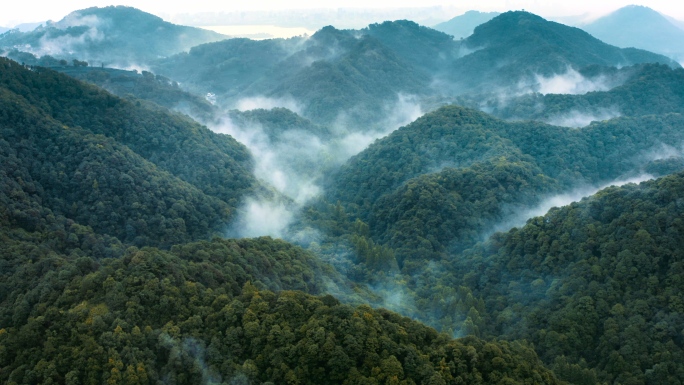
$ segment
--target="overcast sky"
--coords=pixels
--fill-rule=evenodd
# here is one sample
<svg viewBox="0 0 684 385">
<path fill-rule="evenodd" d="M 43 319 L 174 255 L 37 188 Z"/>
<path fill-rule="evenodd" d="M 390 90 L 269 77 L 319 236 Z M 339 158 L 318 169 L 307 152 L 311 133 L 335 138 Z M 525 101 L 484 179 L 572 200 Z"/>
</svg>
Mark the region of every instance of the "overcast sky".
<svg viewBox="0 0 684 385">
<path fill-rule="evenodd" d="M 390 0 L 260 0 L 227 0 L 223 1 L 211 0 L 169 0 L 165 1 L 153 0 L 123 0 L 116 2 L 104 0 L 37 0 L 33 1 L 23 0 L 6 0 L 0 10 L 0 26 L 11 27 L 21 23 L 37 22 L 47 20 L 57 21 L 72 11 L 94 6 L 121 5 L 132 6 L 168 19 L 175 14 L 205 12 L 300 9 L 347 8 L 387 8 L 443 6 L 454 15 L 445 15 L 445 19 L 472 9 L 483 11 L 502 11 L 523 9 L 547 17 L 569 16 L 590 13 L 595 15 L 608 13 L 623 6 L 631 4 L 645 5 L 667 15 L 684 21 L 684 3 L 674 0 L 643 0 L 637 3 L 627 0 L 470 0 Z"/>
</svg>

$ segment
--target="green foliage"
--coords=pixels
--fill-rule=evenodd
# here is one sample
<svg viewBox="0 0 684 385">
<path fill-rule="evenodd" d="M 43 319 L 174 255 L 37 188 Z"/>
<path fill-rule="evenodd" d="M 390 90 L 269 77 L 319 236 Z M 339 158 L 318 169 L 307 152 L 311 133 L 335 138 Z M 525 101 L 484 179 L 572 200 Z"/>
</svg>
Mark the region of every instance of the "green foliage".
<svg viewBox="0 0 684 385">
<path fill-rule="evenodd" d="M 301 132 L 319 137 L 328 138 L 332 136 L 332 132 L 329 128 L 315 124 L 308 120 L 285 108 L 274 108 L 269 110 L 263 109 L 256 109 L 245 111 L 233 110 L 229 113 L 232 123 L 244 128 L 252 126 L 259 126 L 272 142 L 278 142 L 286 132 L 293 131 Z"/>
<path fill-rule="evenodd" d="M 369 236 L 375 243 L 394 249 L 399 266 L 411 272 L 421 268 L 424 260 L 439 260 L 473 245 L 518 209 L 533 207 L 545 196 L 567 190 L 579 185 L 593 185 L 609 182 L 625 175 L 638 175 L 645 170 L 660 175 L 681 169 L 681 158 L 643 163 L 649 152 L 658 150 L 663 142 L 680 143 L 684 140 L 682 115 L 676 114 L 617 119 L 574 130 L 532 122 L 509 123 L 495 119 L 483 113 L 449 105 L 429 114 L 377 141 L 326 179 L 326 195 L 322 201 L 314 203 L 303 221 L 322 229 L 335 239 L 352 233 L 350 225 L 358 218 L 369 225 Z M 339 202 L 345 216 L 336 214 L 337 207 L 331 202 Z"/>
<path fill-rule="evenodd" d="M 306 41 L 300 38 L 255 41 L 244 39 L 232 39 L 193 48 L 190 52 L 158 61 L 153 67 L 154 71 L 179 81 L 192 90 L 203 93 L 211 92 L 217 94 L 227 105 L 242 98 L 256 96 L 291 98 L 302 104 L 304 116 L 319 124 L 331 124 L 339 119 L 366 125 L 376 123 L 385 116 L 377 113 L 396 99 L 398 93 L 419 94 L 429 85 L 429 77 L 422 68 L 443 64 L 450 57 L 454 42 L 446 35 L 406 21 L 371 26 L 359 32 L 360 38 L 352 31 L 343 31 L 330 27 L 323 28 Z M 422 42 L 423 51 L 419 54 L 409 48 L 411 42 Z"/>
<path fill-rule="evenodd" d="M 128 71 L 109 68 L 86 68 L 54 66 L 50 68 L 78 79 L 92 83 L 118 96 L 135 100 L 140 99 L 150 101 L 169 109 L 185 113 L 200 121 L 211 122 L 215 117 L 215 108 L 205 99 L 182 90 L 177 83 L 165 77 L 144 71 L 140 74 L 136 71 Z"/>
<path fill-rule="evenodd" d="M 156 62 L 153 67 L 154 72 L 162 74 L 189 86 L 191 90 L 204 94 L 210 92 L 220 95 L 233 95 L 244 90 L 251 84 L 262 77 L 264 73 L 288 56 L 291 47 L 301 43 L 299 37 L 287 40 L 279 39 L 254 41 L 249 39 L 232 39 L 195 46 L 186 53 L 182 53 Z"/>
<path fill-rule="evenodd" d="M 216 232 L 222 231 L 245 194 L 260 191 L 259 185 L 251 174 L 251 159 L 246 149 L 228 136 L 215 134 L 185 118 L 157 109 L 142 108 L 53 71 L 42 69 L 30 71 L 11 61 L 3 60 L 0 75 L 2 154 L 13 162 L 18 175 L 14 179 L 33 180 L 40 204 L 79 223 L 93 227 L 97 232 L 114 236 L 123 241 L 143 245 L 169 246 L 174 243 L 205 238 Z"/>
<path fill-rule="evenodd" d="M 647 384 L 680 383 L 683 375 L 684 343 L 681 332 L 684 328 L 682 267 L 684 262 L 683 216 L 684 174 L 680 173 L 654 181 L 603 190 L 595 196 L 563 208 L 553 210 L 543 217 L 531 219 L 524 228 L 497 235 L 450 262 L 451 282 L 464 282 L 455 277 L 463 277 L 475 295 L 484 299 L 488 311 L 482 326 L 487 335 L 514 339 L 523 338 L 532 342 L 545 362 L 551 363 L 559 376 L 570 381 L 595 378 L 610 383 L 640 383 Z"/>
<path fill-rule="evenodd" d="M 261 289 L 272 275 L 279 277 L 282 289 L 304 287 L 313 292 L 321 291 L 321 281 L 308 267 L 316 259 L 285 243 L 268 239 L 247 241 L 217 240 L 179 247 L 167 252 L 151 249 L 128 249 L 123 258 L 97 261 L 84 258 L 74 261 L 64 257 L 59 259 L 60 271 L 47 273 L 27 293 L 20 289 L 9 290 L 0 310 L 0 377 L 6 383 L 154 383 L 163 380 L 181 384 L 233 381 L 316 384 L 345 382 L 400 384 L 431 383 L 451 384 L 528 383 L 561 384 L 542 364 L 530 347 L 521 343 L 485 342 L 472 338 L 456 341 L 432 329 L 388 311 L 343 305 L 331 296 L 316 297 L 299 292 L 286 291 L 275 293 Z M 22 276 L 19 272 L 7 271 L 1 278 L 8 286 Z"/>
<path fill-rule="evenodd" d="M 398 20 L 393 22 L 387 21 L 377 24 L 372 24 L 361 31 L 377 39 L 396 53 L 402 59 L 418 68 L 430 71 L 439 70 L 456 58 L 456 45 L 451 36 L 408 20 Z"/>
<path fill-rule="evenodd" d="M 0 100 L 14 107 L 4 119 L 0 119 L 0 130 L 3 138 L 0 142 L 0 153 L 4 163 L 10 167 L 3 179 L 21 189 L 11 190 L 6 197 L 10 221 L 30 231 L 35 229 L 41 216 L 28 216 L 22 196 L 27 196 L 38 205 L 95 229 L 98 233 L 112 235 L 126 242 L 142 245 L 148 244 L 169 246 L 174 243 L 204 238 L 224 227 L 233 212 L 227 204 L 204 194 L 192 186 L 162 171 L 129 150 L 110 139 L 60 125 L 32 112 L 29 107 L 0 89 Z M 26 119 L 30 122 L 22 124 L 20 119 Z M 23 143 L 14 147 L 9 143 Z"/>
<path fill-rule="evenodd" d="M 393 100 L 399 92 L 412 93 L 420 92 L 428 81 L 427 77 L 407 64 L 394 52 L 372 37 L 363 36 L 349 50 L 331 60 L 314 61 L 309 67 L 303 69 L 274 87 L 273 94 L 280 96 L 292 96 L 297 100 L 305 103 L 304 115 L 317 122 L 332 123 L 343 113 L 353 122 L 373 122 L 378 118 L 377 111 L 382 110 L 387 100 Z"/>
</svg>

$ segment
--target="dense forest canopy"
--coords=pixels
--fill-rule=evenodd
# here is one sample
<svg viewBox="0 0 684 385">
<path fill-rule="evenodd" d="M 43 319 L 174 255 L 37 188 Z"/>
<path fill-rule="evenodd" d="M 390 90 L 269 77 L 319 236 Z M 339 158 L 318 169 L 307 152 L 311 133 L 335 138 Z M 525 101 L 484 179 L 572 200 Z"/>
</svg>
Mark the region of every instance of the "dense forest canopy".
<svg viewBox="0 0 684 385">
<path fill-rule="evenodd" d="M 578 185 L 598 185 L 619 179 L 642 174 L 646 168 L 658 174 L 658 168 L 648 168 L 665 142 L 677 147 L 684 143 L 684 122 L 679 114 L 617 119 L 574 130 L 532 122 L 510 123 L 493 118 L 481 112 L 450 105 L 428 114 L 373 144 L 327 178 L 326 194 L 323 200 L 312 205 L 312 210 L 330 212 L 338 204 L 346 212 L 346 223 L 336 223 L 332 226 L 351 228 L 357 218 L 369 225 L 368 233 L 375 242 L 390 246 L 398 252 L 397 261 L 401 267 L 407 258 L 444 258 L 449 251 L 458 251 L 482 239 L 483 233 L 519 209 L 536 206 L 545 196 L 560 193 Z M 309 214 L 315 223 L 321 216 L 327 220 L 326 215 Z"/>
<path fill-rule="evenodd" d="M 311 36 L 266 40 L 234 39 L 169 23 L 129 7 L 88 8 L 24 34 L 13 30 L 0 36 L 10 59 L 0 58 L 0 382 L 12 384 L 220 384 L 338 383 L 343 384 L 682 384 L 684 380 L 684 319 L 682 275 L 684 176 L 683 70 L 676 62 L 648 51 L 613 47 L 582 31 L 522 11 L 462 16 L 487 18 L 462 40 L 408 20 L 378 22 L 356 31 L 326 26 Z M 39 41 L 80 37 L 69 53 L 39 51 Z M 108 68 L 105 53 L 142 61 L 147 71 Z"/>
<path fill-rule="evenodd" d="M 42 205 L 81 224 L 94 227 L 96 231 L 115 236 L 124 242 L 140 245 L 169 246 L 180 241 L 204 239 L 224 232 L 247 194 L 273 195 L 272 191 L 261 185 L 252 175 L 253 161 L 247 149 L 229 136 L 214 133 L 185 117 L 174 115 L 152 106 L 148 108 L 137 103 L 124 100 L 55 72 L 42 69 L 30 71 L 9 60 L 3 60 L 0 75 L 0 91 L 3 99 L 1 121 L 4 156 L 10 157 L 13 164 L 11 170 L 21 182 L 34 184 L 30 191 Z M 20 209 L 17 216 L 25 216 Z"/>
</svg>

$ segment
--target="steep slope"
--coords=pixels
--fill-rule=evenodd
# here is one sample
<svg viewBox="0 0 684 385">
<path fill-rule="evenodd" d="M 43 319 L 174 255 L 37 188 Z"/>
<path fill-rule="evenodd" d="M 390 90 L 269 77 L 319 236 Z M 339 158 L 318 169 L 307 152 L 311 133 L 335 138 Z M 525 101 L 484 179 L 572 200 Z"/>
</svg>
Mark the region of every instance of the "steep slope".
<svg viewBox="0 0 684 385">
<path fill-rule="evenodd" d="M 83 225 L 91 226 L 97 233 L 110 235 L 130 244 L 168 246 L 175 243 L 206 238 L 223 230 L 232 216 L 232 209 L 228 204 L 204 194 L 196 188 L 162 171 L 124 146 L 103 136 L 92 134 L 82 129 L 68 127 L 43 116 L 15 95 L 2 90 L 0 96 L 2 103 L 13 107 L 3 109 L 3 117 L 0 122 L 3 141 L 2 155 L 9 163 L 14 179 L 30 181 L 30 191 L 40 205 Z M 6 196 L 9 219 L 23 228 L 33 232 L 41 222 L 41 217 L 19 209 L 23 204 L 18 196 L 10 190 Z"/>
<path fill-rule="evenodd" d="M 457 16 L 447 21 L 438 24 L 432 27 L 436 30 L 443 32 L 452 36 L 456 39 L 460 39 L 465 38 L 471 35 L 476 27 L 501 14 L 497 12 L 481 12 L 472 10 L 466 12 L 462 15 Z"/>
<path fill-rule="evenodd" d="M 6 59 L 1 59 L 0 64 L 4 70 L 0 74 L 0 85 L 23 99 L 44 114 L 66 126 L 83 128 L 93 134 L 100 134 L 113 139 L 162 169 L 192 184 L 207 194 L 214 196 L 235 207 L 243 195 L 261 187 L 251 174 L 252 160 L 248 150 L 229 136 L 216 134 L 183 116 L 171 114 L 159 108 L 142 108 L 135 103 L 123 100 L 99 89 L 53 71 L 41 68 L 31 71 Z"/>
<path fill-rule="evenodd" d="M 289 110 L 284 108 L 274 108 L 269 110 L 263 109 L 257 109 L 245 111 L 230 110 L 229 116 L 234 124 L 247 129 L 249 126 L 257 126 L 261 128 L 269 139 L 274 142 L 284 139 L 283 137 L 293 133 L 303 133 L 307 135 L 312 135 L 319 138 L 332 136 L 329 128 L 317 125 Z"/>
<path fill-rule="evenodd" d="M 299 38 L 256 41 L 245 39 L 234 39 L 193 48 L 190 52 L 160 61 L 153 67 L 154 71 L 183 83 L 192 91 L 217 94 L 218 104 L 234 108 L 243 98 L 258 97 L 267 97 L 280 102 L 286 101 L 299 105 L 304 116 L 319 124 L 332 124 L 343 114 L 352 122 L 368 124 L 383 118 L 376 113 L 397 100 L 398 93 L 414 94 L 422 92 L 429 83 L 429 78 L 412 64 L 416 59 L 425 62 L 425 58 L 409 55 L 405 46 L 400 54 L 367 32 L 343 31 L 330 27 L 325 27 L 308 39 Z M 378 26 L 377 34 L 389 39 L 381 29 L 387 28 Z M 405 61 L 404 56 L 417 58 Z M 394 40 L 398 47 L 401 40 Z"/>
<path fill-rule="evenodd" d="M 680 173 L 654 181 L 609 188 L 594 196 L 529 221 L 525 227 L 496 235 L 486 243 L 452 260 L 451 284 L 465 284 L 474 289 L 473 294 L 484 299 L 489 314 L 482 324 L 490 335 L 509 338 L 524 338 L 534 343 L 545 361 L 566 368 L 566 380 L 585 372 L 583 383 L 640 383 L 649 384 L 678 383 L 683 376 L 684 342 L 681 333 L 684 323 L 681 300 L 684 290 L 681 275 L 684 264 L 682 227 L 684 174 Z"/>
<path fill-rule="evenodd" d="M 408 20 L 398 20 L 393 22 L 387 21 L 377 24 L 371 24 L 360 32 L 376 38 L 406 62 L 425 71 L 429 74 L 442 69 L 458 57 L 459 47 L 450 36 L 436 30 L 420 25 Z"/>
<path fill-rule="evenodd" d="M 438 260 L 473 244 L 498 224 L 520 211 L 536 206 L 544 196 L 555 194 L 580 186 L 593 186 L 609 182 L 621 177 L 639 175 L 652 156 L 666 143 L 677 146 L 684 142 L 684 121 L 679 114 L 616 119 L 577 130 L 572 130 L 533 122 L 509 123 L 495 119 L 483 113 L 449 105 L 431 113 L 377 141 L 342 167 L 338 173 L 328 175 L 325 200 L 314 207 L 326 215 L 314 214 L 309 217 L 332 234 L 353 234 L 358 226 L 353 224 L 357 218 L 368 224 L 367 235 L 375 242 L 395 250 L 398 265 L 410 271 L 421 266 L 425 258 Z"/>
<path fill-rule="evenodd" d="M 480 25 L 473 35 L 461 41 L 455 41 L 447 34 L 404 20 L 374 24 L 360 30 L 338 30 L 330 26 L 321 29 L 310 38 L 277 39 L 261 41 L 234 39 L 193 48 L 190 52 L 158 61 L 153 67 L 154 72 L 181 82 L 187 89 L 200 94 L 215 93 L 219 105 L 236 109 L 245 98 L 268 98 L 269 105 L 288 106 L 318 124 L 327 125 L 345 123 L 353 127 L 370 127 L 381 122 L 385 116 L 377 111 L 387 111 L 397 102 L 400 95 L 415 95 L 424 107 L 439 105 L 441 100 L 466 93 L 482 93 L 506 89 L 512 93 L 534 87 L 541 77 L 549 77 L 593 65 L 608 66 L 623 66 L 648 62 L 661 62 L 676 68 L 680 66 L 666 57 L 635 49 L 621 49 L 604 43 L 578 29 L 551 22 L 525 12 L 508 12 Z"/>
<path fill-rule="evenodd" d="M 152 66 L 154 72 L 171 78 L 188 85 L 189 89 L 201 94 L 211 92 L 222 97 L 231 97 L 243 91 L 251 84 L 262 77 L 269 69 L 289 56 L 295 47 L 300 43 L 300 38 L 287 39 L 273 39 L 257 41 L 246 39 L 230 39 L 214 43 L 205 44 L 194 47 L 188 52 L 173 56 L 167 59 L 160 60 Z"/>
<path fill-rule="evenodd" d="M 372 122 L 378 118 L 378 114 L 390 101 L 394 101 L 399 93 L 415 94 L 421 92 L 429 80 L 402 60 L 392 51 L 373 38 L 364 36 L 345 54 L 331 61 L 317 61 L 299 71 L 274 88 L 271 95 L 284 97 L 291 96 L 305 104 L 303 114 L 316 122 L 332 123 L 343 114 L 353 122 Z"/>
<path fill-rule="evenodd" d="M 673 113 L 684 113 L 684 70 L 680 68 L 673 69 L 665 65 L 645 64 L 614 70 L 605 70 L 598 68 L 586 68 L 581 74 L 596 72 L 590 81 L 600 83 L 609 83 L 614 79 L 622 79 L 621 84 L 606 91 L 594 91 L 579 95 L 559 94 L 531 94 L 505 100 L 490 99 L 487 103 L 472 101 L 476 105 L 499 117 L 507 119 L 529 119 L 540 120 L 561 125 L 580 127 L 588 124 L 592 120 L 603 120 L 617 116 L 637 116 Z"/>
<path fill-rule="evenodd" d="M 674 25 L 664 16 L 650 8 L 631 4 L 581 27 L 586 31 L 605 42 L 620 47 L 631 47 L 643 49 L 662 54 L 675 59 L 681 58 L 684 53 L 680 43 L 684 38 L 684 30 Z"/>
<path fill-rule="evenodd" d="M 579 69 L 588 65 L 621 66 L 650 62 L 664 63 L 674 67 L 680 66 L 666 57 L 636 49 L 620 49 L 602 42 L 581 30 L 545 20 L 538 16 L 522 11 L 511 11 L 498 16 L 488 22 L 477 27 L 472 35 L 463 41 L 463 47 L 474 52 L 461 58 L 454 63 L 449 79 L 453 82 L 456 91 L 472 91 L 478 87 L 478 92 L 504 87 L 517 87 L 521 82 L 524 84 L 533 82 L 536 76 L 549 76 L 564 73 L 570 68 Z"/>
<path fill-rule="evenodd" d="M 145 64 L 155 59 L 172 55 L 187 50 L 191 47 L 204 43 L 221 40 L 227 37 L 217 33 L 192 27 L 181 26 L 166 22 L 158 17 L 130 7 L 120 6 L 111 6 L 102 8 L 93 7 L 73 12 L 58 22 L 48 23 L 32 31 L 24 33 L 14 30 L 0 36 L 0 47 L 6 48 L 19 47 L 23 50 L 40 56 L 51 55 L 60 58 L 83 60 L 111 65 L 124 66 Z"/>
<path fill-rule="evenodd" d="M 32 189 L 39 192 L 41 204 L 60 214 L 93 227 L 98 232 L 115 236 L 123 241 L 166 246 L 178 242 L 204 238 L 223 230 L 234 214 L 244 196 L 263 190 L 251 174 L 251 158 L 246 149 L 228 136 L 215 134 L 203 127 L 186 119 L 158 109 L 143 108 L 61 74 L 45 69 L 31 71 L 7 59 L 0 61 L 0 90 L 2 94 L 2 126 L 6 153 L 18 158 L 16 167 L 39 184 Z"/>
</svg>

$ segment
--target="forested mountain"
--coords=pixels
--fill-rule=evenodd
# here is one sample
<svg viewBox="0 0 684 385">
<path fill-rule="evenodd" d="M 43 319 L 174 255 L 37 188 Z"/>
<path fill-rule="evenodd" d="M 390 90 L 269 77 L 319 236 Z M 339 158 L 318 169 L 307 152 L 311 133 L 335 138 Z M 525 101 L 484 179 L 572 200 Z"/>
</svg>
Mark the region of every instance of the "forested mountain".
<svg viewBox="0 0 684 385">
<path fill-rule="evenodd" d="M 121 99 L 59 73 L 39 67 L 32 70 L 4 58 L 0 63 L 0 239 L 0 379 L 7 383 L 156 383 L 163 381 L 186 384 L 232 381 L 271 383 L 294 381 L 307 383 L 358 381 L 412 384 L 422 382 L 445 383 L 535 382 L 563 384 L 541 363 L 530 346 L 517 342 L 486 342 L 473 338 L 458 340 L 388 311 L 344 305 L 331 296 L 313 297 L 328 292 L 346 300 L 373 299 L 311 253 L 282 241 L 270 239 L 199 241 L 221 231 L 234 212 L 234 198 L 260 190 L 248 172 L 250 157 L 229 137 L 215 134 L 183 117 Z M 291 119 L 294 126 L 308 127 L 304 120 L 281 110 L 247 112 L 243 118 L 265 121 L 280 114 Z"/>
<path fill-rule="evenodd" d="M 484 299 L 488 313 L 483 319 L 481 332 L 492 336 L 530 340 L 546 362 L 554 365 L 557 374 L 576 384 L 612 383 L 677 384 L 684 378 L 684 340 L 681 333 L 684 323 L 682 268 L 684 264 L 683 214 L 684 174 L 680 173 L 654 181 L 609 188 L 594 196 L 529 221 L 525 227 L 496 235 L 486 242 L 450 261 L 450 285 L 465 285 L 473 289 L 473 294 Z"/>
<path fill-rule="evenodd" d="M 226 36 L 210 31 L 192 27 L 181 26 L 166 22 L 158 17 L 131 7 L 119 6 L 110 6 L 102 8 L 93 7 L 73 12 L 57 22 L 49 22 L 29 32 L 13 30 L 0 35 L 0 48 L 8 49 L 15 48 L 40 56 L 49 55 L 62 59 L 76 59 L 89 61 L 91 65 L 104 63 L 109 66 L 119 66 L 140 65 L 156 59 L 178 53 L 200 44 L 224 39 Z"/>
<path fill-rule="evenodd" d="M 153 66 L 153 71 L 169 77 L 182 83 L 197 93 L 204 94 L 211 92 L 221 96 L 225 95 L 231 96 L 242 91 L 252 83 L 262 77 L 265 72 L 284 59 L 302 42 L 300 38 L 286 39 L 253 40 L 242 38 L 240 39 L 230 39 L 214 43 L 201 45 L 191 48 L 189 52 L 176 55 L 160 61 Z"/>
<path fill-rule="evenodd" d="M 472 35 L 463 41 L 463 48 L 473 52 L 457 60 L 449 72 L 447 78 L 453 85 L 456 92 L 490 90 L 516 86 L 520 83 L 533 83 L 536 76 L 550 77 L 556 74 L 563 74 L 570 68 L 578 69 L 590 65 L 613 66 L 625 66 L 641 63 L 662 63 L 677 68 L 678 64 L 667 57 L 632 48 L 622 49 L 604 43 L 579 29 L 548 21 L 538 16 L 522 11 L 504 13 L 477 27 Z"/>
<path fill-rule="evenodd" d="M 269 139 L 274 142 L 284 139 L 283 137 L 292 133 L 302 133 L 319 137 L 330 137 L 332 134 L 330 128 L 314 124 L 314 123 L 285 108 L 274 108 L 269 110 L 263 109 L 256 109 L 245 111 L 240 111 L 236 110 L 230 111 L 229 116 L 234 124 L 246 128 L 256 125 L 260 127 Z"/>
<path fill-rule="evenodd" d="M 322 124 L 332 124 L 344 111 L 352 120 L 366 123 L 378 120 L 377 111 L 396 98 L 398 93 L 416 94 L 422 91 L 429 80 L 427 76 L 413 67 L 375 37 L 364 35 L 357 39 L 355 31 L 342 31 L 326 26 L 307 40 L 299 38 L 256 41 L 245 39 L 234 39 L 193 48 L 189 53 L 163 60 L 153 67 L 154 71 L 185 83 L 189 83 L 190 89 L 204 93 L 210 92 L 216 94 L 219 104 L 228 105 L 246 97 L 263 96 L 278 99 L 291 99 L 301 104 L 304 116 Z M 257 67 L 248 63 L 261 63 Z"/>
<path fill-rule="evenodd" d="M 265 383 L 340 384 L 355 381 L 361 383 L 462 383 L 485 384 L 495 382 L 562 384 L 548 369 L 544 368 L 530 346 L 516 342 L 486 342 L 471 338 L 455 341 L 433 329 L 384 310 L 343 305 L 332 296 L 315 297 L 302 292 L 282 291 L 275 293 L 262 287 L 320 292 L 321 271 L 309 268 L 317 260 L 282 242 L 258 239 L 239 241 L 218 240 L 175 247 L 170 252 L 130 248 L 119 258 L 99 261 L 84 257 L 73 260 L 61 255 L 35 255 L 32 265 L 25 260 L 5 260 L 0 313 L 0 378 L 6 383 L 120 383 L 147 384 L 171 381 L 176 384 L 229 383 Z M 59 268 L 59 273 L 44 271 Z M 32 279 L 28 287 L 24 277 Z"/>
<path fill-rule="evenodd" d="M 684 373 L 680 363 L 684 344 L 680 334 L 684 320 L 677 305 L 684 289 L 678 277 L 681 260 L 682 173 L 647 183 L 606 189 L 576 205 L 552 210 L 545 217 L 530 219 L 525 227 L 496 235 L 466 250 L 512 216 L 520 216 L 546 196 L 647 171 L 657 175 L 682 170 L 682 155 L 658 152 L 664 143 L 681 148 L 684 123 L 680 114 L 617 119 L 576 130 L 533 123 L 505 123 L 478 112 L 457 107 L 447 107 L 431 113 L 370 146 L 330 178 L 328 203 L 314 204 L 306 215 L 318 228 L 325 229 L 337 245 L 348 244 L 353 264 L 347 275 L 360 282 L 369 282 L 372 287 L 399 289 L 403 299 L 398 306 L 416 318 L 460 335 L 471 334 L 489 338 L 530 339 L 546 363 L 563 379 L 576 384 L 615 383 L 677 383 Z"/>
<path fill-rule="evenodd" d="M 32 187 L 42 204 L 54 211 L 126 241 L 140 244 L 169 245 L 173 242 L 203 238 L 221 230 L 233 216 L 244 195 L 266 190 L 251 175 L 252 159 L 244 147 L 228 136 L 216 134 L 186 118 L 157 109 L 143 108 L 56 72 L 40 68 L 32 71 L 4 58 L 1 62 L 0 83 L 3 94 L 3 137 L 8 152 L 17 162 L 13 170 L 21 174 L 24 181 L 32 180 L 41 187 Z"/>
<path fill-rule="evenodd" d="M 684 38 L 684 30 L 674 24 L 664 16 L 652 9 L 644 6 L 631 5 L 619 9 L 588 24 L 580 27 L 586 31 L 605 42 L 620 47 L 631 47 L 643 49 L 662 54 L 675 59 L 680 59 L 684 53 L 680 43 Z"/>
<path fill-rule="evenodd" d="M 397 95 L 416 95 L 428 107 L 433 99 L 476 92 L 499 91 L 503 88 L 535 87 L 540 77 L 561 74 L 593 65 L 608 67 L 658 61 L 674 67 L 680 66 L 666 57 L 635 49 L 621 49 L 604 43 L 578 29 L 551 22 L 526 12 L 507 12 L 478 27 L 473 35 L 461 41 L 454 41 L 449 35 L 405 20 L 373 24 L 361 30 L 338 30 L 333 27 L 325 27 L 308 39 L 299 38 L 258 41 L 235 39 L 195 47 L 190 52 L 158 61 L 152 71 L 179 81 L 194 92 L 216 94 L 219 105 L 233 106 L 243 98 L 262 96 L 299 105 L 304 116 L 320 124 L 332 124 L 343 119 L 352 126 L 367 126 L 383 119 L 381 112 L 397 100 Z"/>
<path fill-rule="evenodd" d="M 155 75 L 147 71 L 139 73 L 135 70 L 131 71 L 108 68 L 73 66 L 50 66 L 51 69 L 64 73 L 70 76 L 96 85 L 120 97 L 147 100 L 172 110 L 184 113 L 199 121 L 206 122 L 211 121 L 216 118 L 216 109 L 207 98 L 198 96 L 189 92 L 182 90 L 177 82 L 159 75 Z"/>
<path fill-rule="evenodd" d="M 457 16 L 447 21 L 437 24 L 432 27 L 436 30 L 443 32 L 452 36 L 456 39 L 460 39 L 465 38 L 471 35 L 476 27 L 486 22 L 499 15 L 501 13 L 495 12 L 481 12 L 472 10 L 466 12 L 462 15 Z"/>
<path fill-rule="evenodd" d="M 326 26 L 311 36 L 264 40 L 234 39 L 171 24 L 130 7 L 110 7 L 81 10 L 29 33 L 7 32 L 0 39 L 11 48 L 3 53 L 27 65 L 0 57 L 0 382 L 12 384 L 222 384 L 500 384 L 651 385 L 684 383 L 684 284 L 681 278 L 684 253 L 684 69 L 667 57 L 633 48 L 619 49 L 580 31 L 522 11 L 491 15 L 467 13 L 463 18 L 490 17 L 463 39 L 406 20 L 388 21 L 349 31 Z M 145 61 L 151 70 L 141 72 L 86 65 L 92 58 L 114 65 Z M 222 239 L 228 236 L 249 234 L 242 227 L 285 238 Z"/>
<path fill-rule="evenodd" d="M 421 26 L 411 21 L 403 20 L 369 25 L 360 31 L 379 40 L 405 61 L 429 74 L 443 69 L 461 55 L 459 47 L 450 36 L 442 32 L 427 27 Z"/>
<path fill-rule="evenodd" d="M 450 106 L 431 113 L 377 141 L 347 163 L 336 173 L 328 176 L 324 201 L 314 205 L 314 213 L 308 214 L 317 225 L 336 235 L 354 233 L 356 218 L 368 224 L 367 235 L 374 243 L 389 247 L 395 251 L 396 263 L 408 272 L 422 266 L 425 259 L 439 260 L 472 245 L 498 224 L 522 210 L 536 206 L 543 197 L 561 193 L 574 187 L 599 185 L 620 178 L 641 175 L 665 143 L 676 147 L 684 143 L 684 121 L 680 114 L 616 119 L 575 130 L 532 122 L 508 123 L 474 110 Z M 648 168 L 655 173 L 668 173 L 674 171 L 669 166 Z M 335 213 L 344 210 L 344 216 Z M 383 266 L 393 266 L 390 261 Z"/>
<path fill-rule="evenodd" d="M 619 69 L 594 66 L 585 67 L 576 74 L 579 81 L 587 83 L 589 88 L 597 88 L 590 92 L 575 94 L 551 93 L 544 94 L 537 92 L 506 98 L 483 95 L 462 97 L 458 99 L 460 103 L 484 110 L 500 118 L 516 120 L 539 120 L 563 126 L 580 127 L 587 125 L 592 121 L 600 121 L 619 116 L 639 116 L 656 114 L 683 113 L 682 104 L 684 100 L 684 70 L 660 64 L 643 64 Z"/>
<path fill-rule="evenodd" d="M 102 66 L 98 67 L 89 66 L 87 62 L 75 59 L 71 62 L 48 55 L 38 57 L 30 53 L 13 49 L 3 53 L 6 57 L 13 60 L 31 67 L 46 67 L 56 71 L 64 73 L 74 78 L 94 84 L 118 96 L 136 101 L 146 100 L 161 106 L 190 116 L 195 119 L 204 123 L 211 122 L 218 118 L 218 109 L 212 104 L 211 95 L 198 95 L 181 88 L 177 81 L 147 71 L 125 70 Z"/>
</svg>

